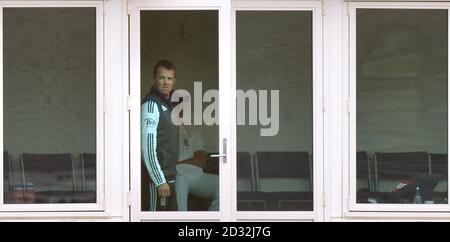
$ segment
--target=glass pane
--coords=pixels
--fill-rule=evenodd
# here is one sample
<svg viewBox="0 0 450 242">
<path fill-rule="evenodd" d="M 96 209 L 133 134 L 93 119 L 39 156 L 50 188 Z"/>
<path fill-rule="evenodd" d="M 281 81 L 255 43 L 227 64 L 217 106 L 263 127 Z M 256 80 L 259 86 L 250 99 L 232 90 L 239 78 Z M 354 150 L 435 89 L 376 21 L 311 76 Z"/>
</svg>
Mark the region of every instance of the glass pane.
<svg viewBox="0 0 450 242">
<path fill-rule="evenodd" d="M 448 126 L 448 10 L 357 9 L 356 47 L 357 57 L 356 79 L 357 111 L 356 121 L 357 129 L 357 202 L 362 203 L 425 203 L 430 204 L 447 203 L 447 178 Z"/>
<path fill-rule="evenodd" d="M 237 207 L 239 211 L 313 211 L 312 154 L 313 150 L 312 73 L 312 11 L 238 11 L 237 16 L 237 102 L 238 107 L 237 120 L 237 178 L 238 202 Z"/>
<path fill-rule="evenodd" d="M 9 166 L 4 172 L 4 178 L 10 181 L 4 193 L 5 203 L 96 203 L 96 52 L 96 8 L 3 8 L 3 71 L 3 84 L 4 118 L 3 122 L 4 142 L 4 166 Z"/>
<path fill-rule="evenodd" d="M 218 153 L 219 132 L 217 112 L 218 102 L 218 11 L 141 11 L 141 155 L 142 159 L 141 170 L 141 211 L 219 211 L 219 159 L 210 158 L 210 154 Z"/>
</svg>

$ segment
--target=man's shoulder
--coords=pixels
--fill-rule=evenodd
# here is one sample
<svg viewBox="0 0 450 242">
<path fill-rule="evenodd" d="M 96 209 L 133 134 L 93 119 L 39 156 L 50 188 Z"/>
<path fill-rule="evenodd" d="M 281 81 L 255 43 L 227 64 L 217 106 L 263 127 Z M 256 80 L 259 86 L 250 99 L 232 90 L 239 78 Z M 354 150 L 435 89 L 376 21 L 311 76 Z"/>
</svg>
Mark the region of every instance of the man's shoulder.
<svg viewBox="0 0 450 242">
<path fill-rule="evenodd" d="M 149 94 L 142 102 L 142 105 L 148 105 L 149 102 L 151 102 L 155 104 L 155 105 L 159 105 L 159 100 L 157 96 L 158 95 L 153 94 Z"/>
<path fill-rule="evenodd" d="M 151 100 L 155 100 L 156 96 L 155 93 L 151 92 L 147 94 L 143 101 L 143 102 L 147 102 Z"/>
<path fill-rule="evenodd" d="M 150 96 L 148 96 L 143 102 L 142 100 L 141 109 L 143 110 L 147 110 L 147 112 L 152 113 L 157 113 L 161 112 L 161 108 L 159 102 L 154 97 Z"/>
</svg>

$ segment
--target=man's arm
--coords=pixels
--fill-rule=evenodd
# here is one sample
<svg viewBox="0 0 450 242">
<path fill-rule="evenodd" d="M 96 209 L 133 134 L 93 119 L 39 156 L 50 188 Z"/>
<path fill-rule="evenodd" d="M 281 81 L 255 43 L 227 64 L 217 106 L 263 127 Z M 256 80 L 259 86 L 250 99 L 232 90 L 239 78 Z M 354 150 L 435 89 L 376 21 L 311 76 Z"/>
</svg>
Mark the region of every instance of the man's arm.
<svg viewBox="0 0 450 242">
<path fill-rule="evenodd" d="M 166 183 L 166 180 L 164 174 L 161 169 L 157 156 L 156 152 L 157 140 L 157 129 L 159 121 L 159 110 L 156 103 L 152 101 L 148 101 L 141 105 L 141 154 L 151 179 L 156 186 L 158 187 Z"/>
</svg>

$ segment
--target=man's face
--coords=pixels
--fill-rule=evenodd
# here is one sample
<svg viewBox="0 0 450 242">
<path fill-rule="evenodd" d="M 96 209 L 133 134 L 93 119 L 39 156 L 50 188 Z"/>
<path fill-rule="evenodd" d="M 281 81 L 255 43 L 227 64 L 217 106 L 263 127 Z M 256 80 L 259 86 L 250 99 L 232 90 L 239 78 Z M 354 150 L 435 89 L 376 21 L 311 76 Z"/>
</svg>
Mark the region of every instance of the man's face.
<svg viewBox="0 0 450 242">
<path fill-rule="evenodd" d="M 169 70 L 159 66 L 156 76 L 154 77 L 155 81 L 155 85 L 160 94 L 164 96 L 165 98 L 169 98 L 170 94 L 173 89 L 176 82 L 175 74 L 175 70 Z"/>
</svg>

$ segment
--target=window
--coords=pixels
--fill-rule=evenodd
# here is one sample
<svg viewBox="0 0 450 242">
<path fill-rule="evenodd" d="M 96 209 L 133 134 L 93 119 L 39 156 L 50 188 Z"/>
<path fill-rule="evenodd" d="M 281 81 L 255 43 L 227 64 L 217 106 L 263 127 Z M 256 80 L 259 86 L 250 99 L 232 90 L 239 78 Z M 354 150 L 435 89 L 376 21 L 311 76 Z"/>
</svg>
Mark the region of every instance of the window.
<svg viewBox="0 0 450 242">
<path fill-rule="evenodd" d="M 171 68 L 162 64 L 154 74 L 154 66 L 166 59 L 175 66 L 173 71 L 176 82 L 173 86 L 175 93 L 170 97 L 175 98 L 178 92 L 182 98 L 179 105 L 175 99 L 172 115 L 178 114 L 180 119 L 168 121 L 168 125 L 179 133 L 168 134 L 169 128 L 162 127 L 163 119 L 159 117 L 159 129 L 151 130 L 151 125 L 142 124 L 141 131 L 142 160 L 141 169 L 141 211 L 219 211 L 220 206 L 219 175 L 219 160 L 210 156 L 218 152 L 219 129 L 217 124 L 210 123 L 205 118 L 210 108 L 219 102 L 217 94 L 210 102 L 203 98 L 206 93 L 217 93 L 218 87 L 218 12 L 214 10 L 182 11 L 157 11 L 147 10 L 140 13 L 141 25 L 141 120 L 154 119 L 156 113 L 162 116 L 164 107 L 169 107 L 169 102 L 162 99 L 154 99 L 160 92 L 157 88 L 158 77 L 153 75 L 160 75 L 160 68 Z M 172 188 L 172 192 L 165 204 L 158 198 L 156 184 L 159 185 L 160 179 L 165 179 Z M 156 111 L 156 105 L 152 111 L 145 110 L 145 105 L 151 109 L 150 104 L 160 105 L 161 111 Z M 171 153 L 179 154 L 172 161 L 168 160 Z M 158 174 L 157 164 L 161 164 L 161 170 L 164 174 Z M 197 99 L 205 101 L 202 105 L 198 105 Z M 146 153 L 156 151 L 156 156 Z M 182 113 L 176 110 L 181 107 Z M 157 137 L 152 138 L 156 133 Z M 155 149 L 152 144 L 156 145 Z"/>
<path fill-rule="evenodd" d="M 238 94 L 243 94 L 250 99 L 244 113 L 238 113 L 237 140 L 238 153 L 237 157 L 238 191 L 238 210 L 275 211 L 313 211 L 312 154 L 313 150 L 312 73 L 312 55 L 313 51 L 312 34 L 312 11 L 238 11 L 236 18 L 237 87 L 238 106 L 244 103 Z M 255 104 L 249 95 L 260 98 L 258 108 L 251 104 Z M 259 113 L 260 123 L 255 123 L 255 113 Z M 267 117 L 260 117 L 267 111 Z M 267 102 L 267 107 L 262 103 Z"/>
<path fill-rule="evenodd" d="M 2 7 L 2 46 L 3 60 L 2 87 L 2 113 L 3 121 L 2 134 L 4 155 L 3 162 L 3 178 L 9 182 L 4 182 L 2 197 L 2 210 L 20 211 L 25 210 L 100 210 L 103 206 L 103 80 L 102 22 L 100 2 L 81 3 L 68 6 L 61 4 L 48 5 L 42 4 L 16 5 L 12 3 Z"/>
<path fill-rule="evenodd" d="M 444 3 L 412 4 L 386 3 L 350 3 L 350 49 L 350 109 L 351 133 L 350 154 L 352 167 L 351 180 L 351 210 L 415 211 L 448 209 L 448 124 L 448 73 L 449 61 L 448 48 L 449 44 L 448 17 L 449 5 Z"/>
<path fill-rule="evenodd" d="M 322 101 L 321 58 L 321 3 L 314 0 L 306 3 L 234 1 L 236 68 L 236 99 L 237 105 L 236 124 L 236 207 L 238 219 L 252 218 L 273 219 L 287 218 L 296 219 L 320 218 L 322 195 L 321 189 L 322 151 L 321 134 L 323 125 L 320 105 Z"/>
</svg>

